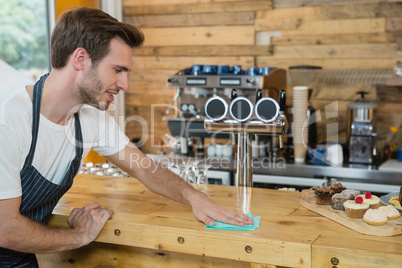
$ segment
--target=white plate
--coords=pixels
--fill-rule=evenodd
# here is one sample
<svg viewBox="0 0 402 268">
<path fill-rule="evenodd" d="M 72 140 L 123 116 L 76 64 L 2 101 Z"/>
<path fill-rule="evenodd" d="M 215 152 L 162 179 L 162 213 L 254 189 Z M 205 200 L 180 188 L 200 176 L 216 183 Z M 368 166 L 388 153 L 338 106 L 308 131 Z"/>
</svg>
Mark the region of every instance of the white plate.
<svg viewBox="0 0 402 268">
<path fill-rule="evenodd" d="M 394 191 L 396 192 L 392 192 L 386 195 L 381 196 L 380 199 L 383 204 L 388 205 L 392 205 L 392 204 L 388 202 L 388 198 L 389 199 L 394 196 L 399 196 L 399 191 Z M 401 211 L 402 211 L 402 208 L 400 208 L 393 206 L 397 209 Z"/>
</svg>

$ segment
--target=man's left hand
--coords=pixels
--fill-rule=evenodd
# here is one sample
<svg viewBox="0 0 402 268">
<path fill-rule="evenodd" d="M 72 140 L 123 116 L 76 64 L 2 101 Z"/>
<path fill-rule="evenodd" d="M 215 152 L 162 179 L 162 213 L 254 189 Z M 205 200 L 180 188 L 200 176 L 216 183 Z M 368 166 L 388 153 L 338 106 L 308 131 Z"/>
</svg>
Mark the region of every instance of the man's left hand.
<svg viewBox="0 0 402 268">
<path fill-rule="evenodd" d="M 248 225 L 253 224 L 253 219 L 244 214 L 241 214 L 231 210 L 225 208 L 215 203 L 204 195 L 203 193 L 199 193 L 196 198 L 191 201 L 191 204 L 194 216 L 200 221 L 208 225 L 215 225 L 215 221 L 217 221 L 235 225 L 240 226 Z"/>
</svg>

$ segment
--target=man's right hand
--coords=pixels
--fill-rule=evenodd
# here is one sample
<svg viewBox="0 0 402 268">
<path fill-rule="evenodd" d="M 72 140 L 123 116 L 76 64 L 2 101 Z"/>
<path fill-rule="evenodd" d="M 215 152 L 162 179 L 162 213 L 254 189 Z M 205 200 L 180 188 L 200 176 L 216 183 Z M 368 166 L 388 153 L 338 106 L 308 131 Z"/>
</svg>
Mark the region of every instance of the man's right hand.
<svg viewBox="0 0 402 268">
<path fill-rule="evenodd" d="M 0 200 L 0 230 L 0 247 L 11 249 L 22 252 L 31 253 L 46 253 L 74 249 L 86 245 L 96 239 L 106 222 L 112 215 L 114 211 L 102 207 L 97 203 L 92 203 L 87 205 L 82 208 L 74 208 L 68 219 L 69 228 L 59 228 L 47 226 L 32 220 L 20 214 L 21 197 L 13 198 Z"/>
<path fill-rule="evenodd" d="M 114 213 L 114 211 L 106 208 L 102 208 L 99 203 L 95 202 L 86 205 L 82 208 L 74 208 L 68 218 L 68 223 L 71 228 L 77 231 L 82 240 L 79 242 L 83 244 L 81 245 L 86 245 L 95 240 L 101 231 L 104 226 L 106 222 Z"/>
</svg>

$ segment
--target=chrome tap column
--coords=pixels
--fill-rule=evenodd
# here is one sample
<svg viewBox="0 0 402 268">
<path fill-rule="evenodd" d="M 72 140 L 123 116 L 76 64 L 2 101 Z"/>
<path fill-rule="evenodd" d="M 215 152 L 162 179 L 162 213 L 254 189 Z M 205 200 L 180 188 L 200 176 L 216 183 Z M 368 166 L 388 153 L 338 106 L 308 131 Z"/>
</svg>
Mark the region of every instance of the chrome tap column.
<svg viewBox="0 0 402 268">
<path fill-rule="evenodd" d="M 238 209 L 244 213 L 250 212 L 251 208 L 251 196 L 252 178 L 251 157 L 252 159 L 251 140 L 251 134 L 246 132 L 240 132 L 238 135 L 238 143 L 237 158 L 236 169 L 237 173 L 236 178 L 236 184 L 238 188 L 238 197 L 242 197 L 238 199 Z"/>
<path fill-rule="evenodd" d="M 215 134 L 220 133 L 233 133 L 238 135 L 238 146 L 236 160 L 236 186 L 238 186 L 238 208 L 244 213 L 250 212 L 250 207 L 252 180 L 252 164 L 251 145 L 252 135 L 257 134 L 263 134 L 283 137 L 287 130 L 287 120 L 283 113 L 285 109 L 285 92 L 281 91 L 279 95 L 280 97 L 279 101 L 281 106 L 272 98 L 262 98 L 260 92 L 257 91 L 256 104 L 255 110 L 252 102 L 243 97 L 236 97 L 236 94 L 232 94 L 233 98 L 231 102 L 229 110 L 231 118 L 226 117 L 221 114 L 216 117 L 212 117 L 204 120 L 204 127 L 207 132 Z M 207 102 L 205 110 L 212 110 L 212 107 L 208 107 L 214 102 Z"/>
</svg>

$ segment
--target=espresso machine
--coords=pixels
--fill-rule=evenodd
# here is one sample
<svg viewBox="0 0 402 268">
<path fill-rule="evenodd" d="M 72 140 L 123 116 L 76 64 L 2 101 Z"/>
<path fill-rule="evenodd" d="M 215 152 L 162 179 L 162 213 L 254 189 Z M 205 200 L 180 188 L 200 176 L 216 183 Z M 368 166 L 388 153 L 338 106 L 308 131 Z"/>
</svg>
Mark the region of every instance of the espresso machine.
<svg viewBox="0 0 402 268">
<path fill-rule="evenodd" d="M 364 91 L 356 92 L 361 96 L 356 101 L 348 104 L 348 126 L 349 156 L 349 163 L 366 164 L 373 164 L 376 156 L 376 145 L 377 141 L 376 124 L 376 115 L 377 103 L 375 102 L 366 100 L 365 95 L 369 93 Z"/>
<path fill-rule="evenodd" d="M 177 137 L 181 137 L 182 141 L 189 139 L 196 139 L 194 148 L 198 156 L 202 156 L 205 138 L 231 139 L 233 136 L 230 132 L 222 131 L 211 133 L 205 130 L 204 124 L 204 120 L 207 116 L 205 108 L 208 101 L 211 97 L 218 97 L 226 103 L 230 103 L 233 97 L 234 88 L 237 95 L 249 100 L 255 104 L 257 89 L 261 98 L 268 97 L 278 100 L 280 90 L 286 88 L 286 71 L 279 68 L 272 68 L 268 67 L 256 68 L 252 67 L 244 70 L 238 65 L 231 66 L 225 65 L 203 65 L 195 64 L 190 67 L 180 71 L 174 75 L 168 77 L 168 82 L 169 88 L 175 88 L 175 95 L 171 104 L 168 108 L 163 119 L 166 121 L 171 135 Z"/>
</svg>

